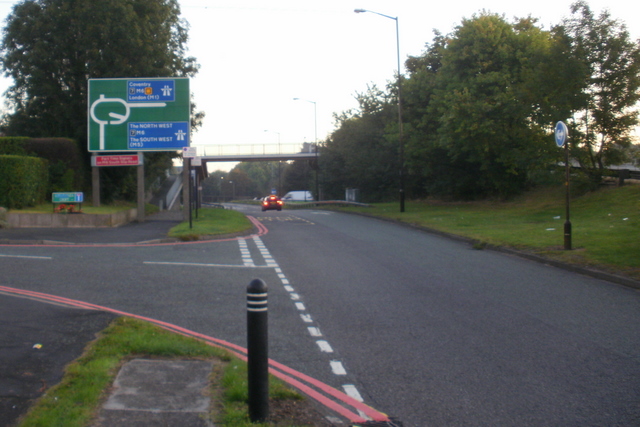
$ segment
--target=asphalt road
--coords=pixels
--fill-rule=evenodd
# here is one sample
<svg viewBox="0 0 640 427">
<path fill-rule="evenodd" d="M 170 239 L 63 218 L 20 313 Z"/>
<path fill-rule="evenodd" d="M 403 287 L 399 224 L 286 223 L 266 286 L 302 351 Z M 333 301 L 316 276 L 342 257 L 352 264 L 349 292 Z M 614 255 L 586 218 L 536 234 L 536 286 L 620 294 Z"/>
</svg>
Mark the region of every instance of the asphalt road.
<svg viewBox="0 0 640 427">
<path fill-rule="evenodd" d="M 64 296 L 169 322 L 246 347 L 246 287 L 253 278 L 260 277 L 269 285 L 270 357 L 350 394 L 410 426 L 485 425 L 640 425 L 640 292 L 501 253 L 473 250 L 468 245 L 378 220 L 322 211 L 260 211 L 254 207 L 241 207 L 268 227 L 269 233 L 257 238 L 188 244 L 144 246 L 0 247 L 1 285 Z"/>
</svg>

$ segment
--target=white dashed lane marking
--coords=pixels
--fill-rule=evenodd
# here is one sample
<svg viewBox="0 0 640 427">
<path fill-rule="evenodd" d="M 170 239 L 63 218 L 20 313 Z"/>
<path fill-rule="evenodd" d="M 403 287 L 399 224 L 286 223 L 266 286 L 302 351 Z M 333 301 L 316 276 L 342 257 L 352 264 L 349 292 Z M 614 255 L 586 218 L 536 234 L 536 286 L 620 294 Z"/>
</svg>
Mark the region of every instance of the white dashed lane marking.
<svg viewBox="0 0 640 427">
<path fill-rule="evenodd" d="M 253 240 L 260 253 L 268 267 L 273 267 L 283 286 L 284 290 L 288 293 L 296 308 L 300 313 L 301 320 L 308 325 L 307 329 L 311 337 L 316 338 L 323 337 L 319 327 L 313 326 L 313 317 L 308 313 L 305 304 L 301 301 L 302 297 L 290 283 L 285 274 L 271 255 L 259 236 L 253 236 Z M 346 377 L 347 373 L 341 361 L 337 360 L 330 360 L 330 367 L 331 371 L 334 375 Z M 362 398 L 356 387 L 351 384 L 347 384 L 342 386 L 346 394 L 361 402 Z M 316 344 L 322 353 L 333 354 L 334 350 L 328 341 L 324 339 L 318 339 Z M 244 249 L 244 245 L 240 244 L 241 252 L 244 258 Z M 246 264 L 250 261 L 243 259 Z M 252 259 L 251 262 L 255 264 Z"/>
<path fill-rule="evenodd" d="M 252 239 L 265 265 L 253 257 L 249 246 L 249 242 L 245 239 L 238 239 L 238 246 L 243 264 L 235 265 L 212 264 L 196 263 L 164 262 L 144 262 L 145 264 L 168 265 L 182 265 L 208 267 L 245 268 L 252 268 L 256 269 L 269 268 L 273 268 L 289 297 L 294 304 L 295 308 L 299 311 L 302 322 L 306 324 L 309 335 L 314 339 L 322 337 L 323 335 L 318 327 L 313 325 L 314 321 L 311 315 L 308 313 L 302 297 L 290 283 L 286 276 L 262 241 L 259 236 L 253 236 Z M 330 367 L 331 371 L 334 375 L 346 377 L 347 373 L 341 361 L 337 360 L 330 360 Z M 330 343 L 325 339 L 319 339 L 315 341 L 320 352 L 333 355 L 334 351 Z M 347 384 L 342 387 L 348 395 L 361 402 L 362 398 L 354 385 Z"/>
</svg>

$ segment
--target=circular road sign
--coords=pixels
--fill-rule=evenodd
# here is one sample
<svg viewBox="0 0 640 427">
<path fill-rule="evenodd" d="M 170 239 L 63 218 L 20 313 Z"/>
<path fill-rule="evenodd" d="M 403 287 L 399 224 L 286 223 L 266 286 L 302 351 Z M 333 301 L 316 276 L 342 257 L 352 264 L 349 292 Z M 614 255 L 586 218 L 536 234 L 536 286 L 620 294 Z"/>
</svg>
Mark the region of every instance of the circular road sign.
<svg viewBox="0 0 640 427">
<path fill-rule="evenodd" d="M 562 147 L 565 143 L 568 136 L 568 129 L 564 122 L 560 121 L 556 123 L 555 132 L 555 140 L 558 147 Z"/>
</svg>

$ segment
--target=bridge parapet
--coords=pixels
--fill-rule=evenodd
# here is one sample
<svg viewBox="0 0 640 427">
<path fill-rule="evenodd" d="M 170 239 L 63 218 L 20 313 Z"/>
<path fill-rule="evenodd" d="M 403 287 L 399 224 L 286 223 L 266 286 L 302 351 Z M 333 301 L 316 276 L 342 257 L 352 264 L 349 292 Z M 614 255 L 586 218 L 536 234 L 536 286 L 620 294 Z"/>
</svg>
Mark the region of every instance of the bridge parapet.
<svg viewBox="0 0 640 427">
<path fill-rule="evenodd" d="M 317 156 L 315 143 L 297 143 L 293 144 L 243 144 L 197 145 L 197 154 L 205 161 L 259 161 L 282 160 L 311 159 Z"/>
</svg>

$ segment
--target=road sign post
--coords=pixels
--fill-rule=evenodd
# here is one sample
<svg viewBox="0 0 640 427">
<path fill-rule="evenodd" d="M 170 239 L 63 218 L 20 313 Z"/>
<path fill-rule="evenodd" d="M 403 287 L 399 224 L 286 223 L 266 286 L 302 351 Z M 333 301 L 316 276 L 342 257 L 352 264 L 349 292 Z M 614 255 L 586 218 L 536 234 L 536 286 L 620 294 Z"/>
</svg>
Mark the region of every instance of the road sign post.
<svg viewBox="0 0 640 427">
<path fill-rule="evenodd" d="M 156 151 L 177 151 L 189 145 L 190 125 L 190 95 L 188 78 L 122 78 L 120 79 L 90 79 L 88 95 L 88 152 Z"/>
<path fill-rule="evenodd" d="M 138 78 L 90 79 L 88 86 L 88 151 L 95 154 L 101 152 L 136 152 L 136 156 L 142 159 L 145 151 L 177 151 L 190 144 L 190 99 L 189 78 Z M 144 205 L 141 201 L 144 196 L 144 166 L 139 162 L 137 171 L 138 191 L 138 221 L 144 220 Z M 98 169 L 94 163 L 92 179 L 95 206 L 100 205 L 100 182 Z M 98 157 L 94 156 L 93 160 L 98 162 Z"/>
<path fill-rule="evenodd" d="M 564 146 L 565 156 L 565 176 L 566 198 L 566 220 L 564 224 L 564 250 L 572 250 L 572 227 L 570 219 L 570 176 L 569 153 L 568 133 L 568 129 L 564 122 L 560 121 L 556 123 L 555 132 L 555 141 L 559 148 Z"/>
</svg>

